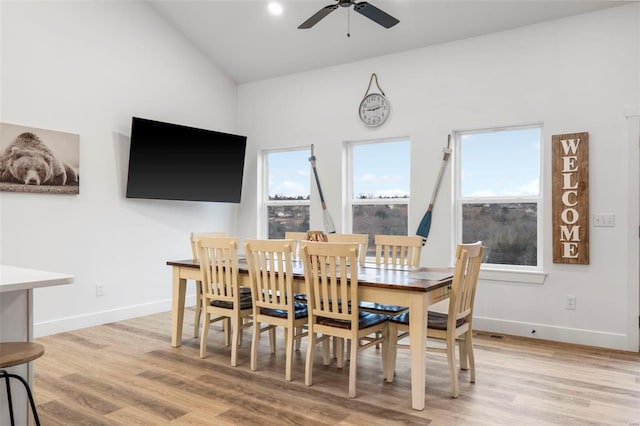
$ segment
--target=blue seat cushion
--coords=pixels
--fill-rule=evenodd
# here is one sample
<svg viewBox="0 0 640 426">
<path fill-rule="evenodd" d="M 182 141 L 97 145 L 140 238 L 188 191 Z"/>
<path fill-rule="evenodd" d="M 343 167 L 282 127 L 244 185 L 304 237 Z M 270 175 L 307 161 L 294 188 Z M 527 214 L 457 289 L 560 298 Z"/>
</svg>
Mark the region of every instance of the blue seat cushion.
<svg viewBox="0 0 640 426">
<path fill-rule="evenodd" d="M 375 302 L 359 301 L 359 308 L 366 310 L 370 312 L 387 314 L 393 315 L 408 310 L 408 307 L 385 304 L 373 303 Z"/>
<path fill-rule="evenodd" d="M 294 315 L 295 319 L 300 319 L 308 316 L 308 312 L 307 305 L 303 303 L 298 302 L 294 302 Z M 288 314 L 286 310 L 280 309 L 260 308 L 260 313 L 265 315 L 282 318 L 287 318 Z"/>
<path fill-rule="evenodd" d="M 253 305 L 253 301 L 251 293 L 251 289 L 248 287 L 240 287 L 240 309 L 244 310 L 245 309 L 251 309 Z M 233 309 L 233 302 L 224 301 L 216 300 L 211 303 L 212 306 L 229 309 Z"/>
<path fill-rule="evenodd" d="M 428 328 L 436 329 L 441 330 L 447 330 L 447 325 L 448 315 L 443 313 L 428 311 Z M 405 312 L 390 318 L 390 322 L 401 323 L 399 324 L 409 325 L 409 312 Z M 456 321 L 456 327 L 459 327 L 465 323 L 465 318 L 462 318 Z"/>
<path fill-rule="evenodd" d="M 359 312 L 359 318 L 358 325 L 359 329 L 362 329 L 374 326 L 385 322 L 389 320 L 389 316 L 381 314 L 377 314 L 365 312 Z M 317 323 L 321 325 L 336 327 L 338 328 L 351 329 L 351 321 L 345 320 L 338 320 L 330 318 L 322 317 L 317 317 Z"/>
</svg>

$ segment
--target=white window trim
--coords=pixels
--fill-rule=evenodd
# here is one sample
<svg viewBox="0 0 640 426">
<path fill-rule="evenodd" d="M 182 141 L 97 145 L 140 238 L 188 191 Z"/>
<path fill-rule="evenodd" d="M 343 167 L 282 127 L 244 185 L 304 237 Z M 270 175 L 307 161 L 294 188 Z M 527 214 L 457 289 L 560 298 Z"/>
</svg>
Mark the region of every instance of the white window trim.
<svg viewBox="0 0 640 426">
<path fill-rule="evenodd" d="M 453 234 L 453 248 L 462 241 L 462 203 L 521 202 L 537 202 L 537 266 L 532 266 L 493 264 L 482 263 L 480 278 L 486 280 L 541 284 L 545 281 L 547 274 L 544 270 L 543 236 L 544 228 L 544 204 L 543 181 L 544 171 L 543 154 L 544 130 L 543 123 L 530 123 L 532 124 L 514 125 L 457 131 L 453 131 L 454 143 L 454 196 L 452 200 L 454 213 Z M 539 193 L 537 197 L 530 196 L 508 197 L 485 197 L 481 198 L 461 197 L 461 181 L 459 177 L 461 172 L 461 159 L 459 154 L 461 136 L 470 134 L 529 129 L 532 128 L 540 128 L 539 183 Z M 452 251 L 452 263 L 455 255 Z"/>
<path fill-rule="evenodd" d="M 411 144 L 411 139 L 407 136 L 402 137 L 398 137 L 378 139 L 371 139 L 356 141 L 345 141 L 344 146 L 345 156 L 346 160 L 343 175 L 346 181 L 344 186 L 345 190 L 343 200 L 344 206 L 342 222 L 344 223 L 345 233 L 353 233 L 353 205 L 407 205 L 407 210 L 408 218 L 410 218 L 411 196 L 411 186 L 409 197 L 404 198 L 372 199 L 354 199 L 353 196 L 353 147 L 357 145 L 367 145 L 377 143 L 383 143 L 409 141 Z"/>
<path fill-rule="evenodd" d="M 263 238 L 268 238 L 268 207 L 273 206 L 311 206 L 311 199 L 303 200 L 269 200 L 269 173 L 268 160 L 269 154 L 281 152 L 285 152 L 309 150 L 309 146 L 300 146 L 296 147 L 292 147 L 272 149 L 265 149 L 261 150 L 259 155 L 260 161 L 259 160 L 260 169 L 258 175 L 261 180 L 258 185 L 259 190 L 258 197 L 259 212 L 258 217 L 258 234 Z"/>
</svg>

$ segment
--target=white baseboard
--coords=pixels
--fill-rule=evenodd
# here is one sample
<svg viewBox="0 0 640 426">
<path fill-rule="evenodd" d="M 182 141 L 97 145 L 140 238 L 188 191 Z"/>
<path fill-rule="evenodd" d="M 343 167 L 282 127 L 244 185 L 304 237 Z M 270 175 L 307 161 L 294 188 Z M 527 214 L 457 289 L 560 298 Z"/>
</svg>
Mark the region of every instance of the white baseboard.
<svg viewBox="0 0 640 426">
<path fill-rule="evenodd" d="M 168 311 L 172 309 L 172 303 L 171 299 L 167 299 L 140 305 L 129 306 L 110 310 L 63 318 L 36 323 L 34 323 L 34 334 L 35 338 L 104 324 Z M 185 306 L 191 306 L 195 304 L 195 295 L 185 297 Z"/>
<path fill-rule="evenodd" d="M 473 329 L 490 332 L 562 342 L 627 351 L 629 340 L 627 335 L 623 334 L 556 326 L 541 324 L 502 320 L 498 319 L 474 316 L 473 321 Z"/>
</svg>

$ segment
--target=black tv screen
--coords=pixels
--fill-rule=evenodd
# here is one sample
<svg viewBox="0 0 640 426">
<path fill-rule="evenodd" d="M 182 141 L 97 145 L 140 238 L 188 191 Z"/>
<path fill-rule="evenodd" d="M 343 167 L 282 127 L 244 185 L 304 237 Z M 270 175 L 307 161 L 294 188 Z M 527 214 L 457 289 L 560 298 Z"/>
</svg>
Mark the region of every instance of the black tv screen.
<svg viewBox="0 0 640 426">
<path fill-rule="evenodd" d="M 132 121 L 130 153 L 126 197 L 133 198 L 240 203 L 246 144 L 247 137 L 134 117 Z"/>
</svg>

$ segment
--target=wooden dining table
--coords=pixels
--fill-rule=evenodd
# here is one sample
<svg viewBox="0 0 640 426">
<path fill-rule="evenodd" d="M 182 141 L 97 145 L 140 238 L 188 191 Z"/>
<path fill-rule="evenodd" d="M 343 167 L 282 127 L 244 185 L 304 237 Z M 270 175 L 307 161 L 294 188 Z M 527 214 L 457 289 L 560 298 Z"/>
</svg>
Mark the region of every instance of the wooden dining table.
<svg viewBox="0 0 640 426">
<path fill-rule="evenodd" d="M 409 308 L 411 318 L 410 329 L 412 409 L 423 410 L 425 406 L 426 366 L 425 348 L 426 344 L 427 315 L 428 307 L 448 296 L 452 280 L 452 271 L 448 269 L 391 265 L 387 266 L 367 263 L 358 267 L 359 298 L 364 301 L 405 306 Z M 172 322 L 172 347 L 181 347 L 186 287 L 187 280 L 201 281 L 201 276 L 198 260 L 186 259 L 188 260 L 170 260 L 165 263 L 172 267 L 173 277 Z M 306 293 L 302 261 L 294 261 L 293 272 L 297 292 Z M 239 282 L 240 286 L 250 286 L 247 261 L 243 258 L 238 258 Z"/>
</svg>

